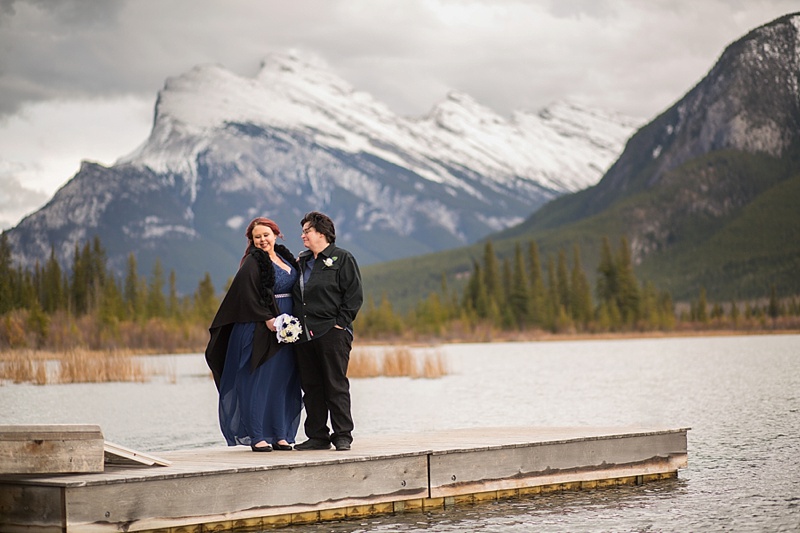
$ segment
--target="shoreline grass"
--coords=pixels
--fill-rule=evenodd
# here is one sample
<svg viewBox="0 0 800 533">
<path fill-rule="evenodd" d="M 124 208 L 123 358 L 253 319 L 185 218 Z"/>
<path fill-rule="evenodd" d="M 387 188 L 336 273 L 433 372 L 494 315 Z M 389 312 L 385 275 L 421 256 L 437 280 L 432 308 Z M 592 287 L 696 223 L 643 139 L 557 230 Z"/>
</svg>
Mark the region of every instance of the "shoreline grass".
<svg viewBox="0 0 800 533">
<path fill-rule="evenodd" d="M 166 375 L 170 381 L 175 382 L 175 370 L 151 367 L 139 358 L 142 354 L 129 350 L 102 351 L 81 349 L 71 349 L 60 352 L 17 349 L 0 352 L 0 387 L 4 382 L 21 383 L 31 383 L 36 385 L 82 383 L 135 382 L 143 383 L 149 381 L 154 375 Z"/>
<path fill-rule="evenodd" d="M 668 331 L 638 331 L 603 333 L 555 333 L 543 331 L 508 332 L 491 330 L 475 331 L 466 338 L 418 337 L 412 340 L 401 338 L 359 339 L 351 354 L 348 376 L 356 379 L 378 377 L 404 377 L 434 379 L 447 375 L 449 371 L 445 355 L 436 347 L 446 344 L 514 342 L 578 341 L 659 338 L 737 336 L 800 334 L 800 329 L 789 327 L 772 329 L 685 328 Z M 140 356 L 175 355 L 160 350 L 142 349 L 93 350 L 74 348 L 58 351 L 18 348 L 0 350 L 0 387 L 7 383 L 29 383 L 38 385 L 78 383 L 129 382 L 146 382 L 156 375 L 166 375 L 169 382 L 177 382 L 175 369 L 153 367 L 136 358 Z M 203 353 L 199 350 L 184 350 L 174 353 Z M 413 350 L 428 350 L 415 354 Z"/>
<path fill-rule="evenodd" d="M 357 347 L 353 349 L 348 367 L 348 378 L 398 377 L 408 377 L 416 379 L 434 379 L 442 377 L 449 373 L 448 366 L 444 355 L 440 350 L 428 351 L 417 355 L 407 346 L 385 348 L 379 355 L 375 349 Z"/>
</svg>

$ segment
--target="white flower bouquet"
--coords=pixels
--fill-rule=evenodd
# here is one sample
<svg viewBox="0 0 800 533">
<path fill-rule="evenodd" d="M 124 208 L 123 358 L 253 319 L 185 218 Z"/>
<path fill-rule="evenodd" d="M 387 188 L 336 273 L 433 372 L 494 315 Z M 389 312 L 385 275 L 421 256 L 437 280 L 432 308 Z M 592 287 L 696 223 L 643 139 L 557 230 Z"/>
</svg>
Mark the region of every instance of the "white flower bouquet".
<svg viewBox="0 0 800 533">
<path fill-rule="evenodd" d="M 291 315 L 285 313 L 276 317 L 274 324 L 278 341 L 282 343 L 292 343 L 298 340 L 300 335 L 302 332 L 302 327 L 299 319 Z"/>
</svg>

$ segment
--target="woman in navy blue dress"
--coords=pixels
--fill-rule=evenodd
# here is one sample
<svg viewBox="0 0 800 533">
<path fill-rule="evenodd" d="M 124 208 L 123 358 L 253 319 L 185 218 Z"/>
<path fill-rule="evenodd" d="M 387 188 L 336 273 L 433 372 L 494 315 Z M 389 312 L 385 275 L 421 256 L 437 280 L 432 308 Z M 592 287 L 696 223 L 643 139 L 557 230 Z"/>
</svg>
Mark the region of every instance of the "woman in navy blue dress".
<svg viewBox="0 0 800 533">
<path fill-rule="evenodd" d="M 282 313 L 292 314 L 291 290 L 298 276 L 297 261 L 286 247 L 275 242 L 282 235 L 276 223 L 268 218 L 255 218 L 247 227 L 248 249 L 210 327 L 211 338 L 206 351 L 206 359 L 212 371 L 219 393 L 219 413 L 220 427 L 228 445 L 249 445 L 253 451 L 291 450 L 298 430 L 302 405 L 301 389 L 292 344 L 279 343 L 275 331 L 275 318 Z"/>
</svg>

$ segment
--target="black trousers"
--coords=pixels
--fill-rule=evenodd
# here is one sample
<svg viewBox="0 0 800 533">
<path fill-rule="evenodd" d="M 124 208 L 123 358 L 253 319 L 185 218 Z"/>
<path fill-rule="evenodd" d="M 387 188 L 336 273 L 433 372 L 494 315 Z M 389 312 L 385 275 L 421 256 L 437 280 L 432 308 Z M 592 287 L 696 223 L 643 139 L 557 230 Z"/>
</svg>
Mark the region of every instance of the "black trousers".
<svg viewBox="0 0 800 533">
<path fill-rule="evenodd" d="M 309 341 L 295 345 L 295 350 L 306 412 L 306 418 L 304 426 L 306 436 L 314 439 L 331 440 L 335 442 L 352 442 L 353 422 L 351 412 L 351 401 L 347 371 L 352 343 L 351 333 L 343 329 L 333 328 L 322 336 Z M 329 415 L 333 431 L 331 435 L 328 424 Z"/>
</svg>

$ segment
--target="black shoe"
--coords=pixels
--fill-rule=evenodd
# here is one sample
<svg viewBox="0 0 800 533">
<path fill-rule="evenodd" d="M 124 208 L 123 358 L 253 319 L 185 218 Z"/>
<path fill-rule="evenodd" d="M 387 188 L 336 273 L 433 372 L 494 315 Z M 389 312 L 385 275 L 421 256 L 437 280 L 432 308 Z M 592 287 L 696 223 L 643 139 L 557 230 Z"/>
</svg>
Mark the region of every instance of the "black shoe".
<svg viewBox="0 0 800 533">
<path fill-rule="evenodd" d="M 337 451 L 346 451 L 351 449 L 351 442 L 350 442 L 346 440 L 340 440 L 338 441 L 334 441 L 333 443 Z"/>
<path fill-rule="evenodd" d="M 295 445 L 293 449 L 302 451 L 315 450 L 326 450 L 330 449 L 331 445 L 330 441 L 325 440 L 321 439 L 316 439 L 312 438 L 302 443 Z"/>
<path fill-rule="evenodd" d="M 275 443 L 273 444 L 272 445 L 273 449 L 277 451 L 289 451 L 293 450 L 293 446 L 290 444 L 285 444 Z"/>
<path fill-rule="evenodd" d="M 269 452 L 273 451 L 273 449 L 271 445 L 267 444 L 263 446 L 250 445 L 253 452 Z"/>
</svg>

